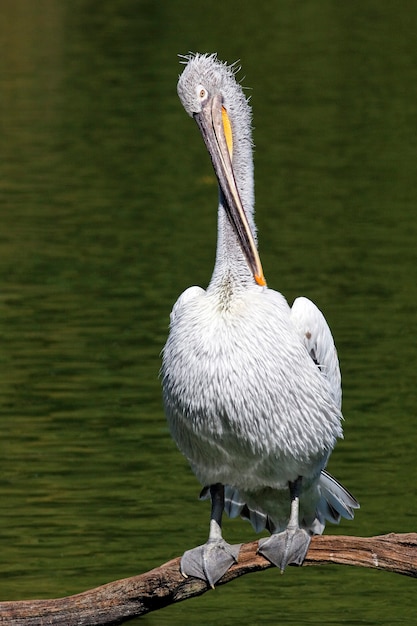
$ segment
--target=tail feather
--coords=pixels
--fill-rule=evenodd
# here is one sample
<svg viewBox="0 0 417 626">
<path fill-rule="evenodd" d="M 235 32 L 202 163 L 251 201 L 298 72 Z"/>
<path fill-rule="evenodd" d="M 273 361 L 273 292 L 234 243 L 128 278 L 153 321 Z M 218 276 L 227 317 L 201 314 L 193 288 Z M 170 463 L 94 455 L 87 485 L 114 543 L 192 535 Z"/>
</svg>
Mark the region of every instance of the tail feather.
<svg viewBox="0 0 417 626">
<path fill-rule="evenodd" d="M 358 501 L 354 497 L 346 488 L 327 472 L 323 470 L 320 476 L 319 483 L 322 496 L 327 502 L 330 507 L 338 513 L 340 521 L 340 516 L 346 519 L 350 520 L 354 518 L 354 510 L 360 508 Z M 333 520 L 325 515 L 326 519 Z"/>
<path fill-rule="evenodd" d="M 337 524 L 341 521 L 341 516 L 339 512 L 328 502 L 324 496 L 322 496 L 319 501 L 317 507 L 317 511 L 320 512 L 322 517 L 332 523 Z M 324 529 L 324 523 L 323 525 L 323 531 Z"/>
<path fill-rule="evenodd" d="M 307 523 L 311 533 L 320 535 L 324 529 L 324 519 L 336 524 L 340 522 L 341 517 L 350 520 L 354 518 L 354 510 L 360 508 L 359 503 L 349 491 L 327 472 L 322 470 L 319 480 L 320 498 L 317 504 L 315 517 Z M 224 509 L 229 517 L 234 518 L 240 515 L 244 519 L 250 521 L 255 531 L 260 532 L 265 529 L 272 533 L 282 524 L 275 523 L 271 517 L 263 512 L 249 507 L 236 488 L 225 484 L 225 504 Z M 204 496 L 208 498 L 208 487 Z"/>
<path fill-rule="evenodd" d="M 225 504 L 224 509 L 227 514 L 230 518 L 234 518 L 242 514 L 243 511 L 246 507 L 247 509 L 245 501 L 240 497 L 238 490 L 232 487 L 227 485 L 225 488 Z"/>
<path fill-rule="evenodd" d="M 272 533 L 275 528 L 274 524 L 269 516 L 263 512 L 250 507 L 247 504 L 241 496 L 238 490 L 229 485 L 225 485 L 225 503 L 224 510 L 230 518 L 234 518 L 238 516 L 245 520 L 249 521 L 257 534 L 265 529 Z"/>
</svg>

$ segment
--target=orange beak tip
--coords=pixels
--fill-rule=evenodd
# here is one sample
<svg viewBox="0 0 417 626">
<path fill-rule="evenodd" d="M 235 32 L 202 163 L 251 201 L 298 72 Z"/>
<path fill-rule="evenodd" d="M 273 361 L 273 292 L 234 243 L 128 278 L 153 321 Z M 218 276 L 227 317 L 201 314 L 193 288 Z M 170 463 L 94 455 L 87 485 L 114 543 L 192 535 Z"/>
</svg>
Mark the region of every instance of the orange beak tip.
<svg viewBox="0 0 417 626">
<path fill-rule="evenodd" d="M 267 283 L 263 274 L 261 275 L 255 275 L 255 279 L 256 283 L 260 286 L 266 286 Z"/>
</svg>

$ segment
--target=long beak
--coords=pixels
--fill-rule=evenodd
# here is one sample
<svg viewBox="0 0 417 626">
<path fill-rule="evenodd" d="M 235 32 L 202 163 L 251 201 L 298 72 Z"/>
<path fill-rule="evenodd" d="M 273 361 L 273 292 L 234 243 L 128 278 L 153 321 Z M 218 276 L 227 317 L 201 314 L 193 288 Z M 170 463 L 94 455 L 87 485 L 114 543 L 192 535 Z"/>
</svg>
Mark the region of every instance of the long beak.
<svg viewBox="0 0 417 626">
<path fill-rule="evenodd" d="M 225 209 L 229 219 L 238 237 L 239 241 L 255 280 L 260 285 L 266 285 L 259 254 L 240 198 L 235 179 L 232 162 L 233 144 L 232 131 L 227 112 L 222 105 L 221 97 L 217 95 L 206 103 L 200 113 L 193 114 L 199 127 L 212 161 L 213 166 L 220 188 L 225 200 Z"/>
</svg>

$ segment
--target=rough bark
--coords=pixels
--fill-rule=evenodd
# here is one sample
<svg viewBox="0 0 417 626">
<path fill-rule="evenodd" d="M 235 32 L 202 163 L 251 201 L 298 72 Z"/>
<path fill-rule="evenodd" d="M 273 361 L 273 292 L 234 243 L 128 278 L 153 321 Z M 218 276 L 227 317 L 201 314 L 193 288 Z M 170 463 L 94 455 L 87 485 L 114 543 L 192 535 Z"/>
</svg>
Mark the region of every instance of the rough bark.
<svg viewBox="0 0 417 626">
<path fill-rule="evenodd" d="M 180 557 L 178 557 L 144 574 L 112 582 L 82 593 L 58 599 L 17 601 L 0 603 L 0 623 L 12 626 L 76 626 L 116 625 L 179 601 L 202 594 L 210 589 L 206 583 L 196 578 L 184 579 L 179 570 Z M 330 564 L 339 564 L 374 568 L 417 578 L 417 533 L 391 534 L 367 538 L 344 536 L 317 536 L 313 538 L 303 566 Z M 257 541 L 242 545 L 239 557 L 239 562 L 228 571 L 218 584 L 224 584 L 242 575 L 272 567 L 270 563 L 256 552 Z"/>
</svg>

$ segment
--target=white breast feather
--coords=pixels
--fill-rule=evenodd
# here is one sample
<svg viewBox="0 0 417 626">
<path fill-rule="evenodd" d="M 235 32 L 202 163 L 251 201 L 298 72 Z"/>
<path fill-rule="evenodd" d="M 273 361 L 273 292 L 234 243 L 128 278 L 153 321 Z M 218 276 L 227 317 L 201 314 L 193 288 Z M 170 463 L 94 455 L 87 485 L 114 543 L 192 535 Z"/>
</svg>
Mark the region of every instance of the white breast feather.
<svg viewBox="0 0 417 626">
<path fill-rule="evenodd" d="M 326 383 L 294 328 L 289 307 L 282 295 L 269 289 L 254 287 L 233 298 L 231 308 L 219 307 L 219 298 L 193 286 L 183 293 L 172 310 L 170 337 L 165 347 L 162 370 L 165 406 L 171 432 L 179 447 L 189 460 L 197 476 L 203 484 L 224 483 L 246 490 L 267 487 L 284 488 L 299 475 L 318 474 L 324 466 L 337 438 L 342 435 L 340 423 L 341 415 L 330 394 Z"/>
</svg>

